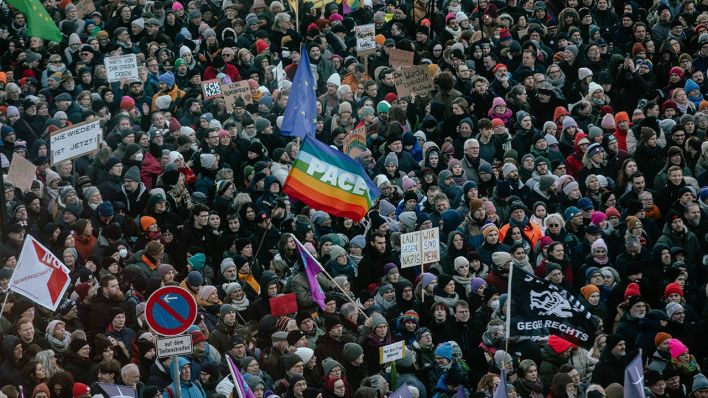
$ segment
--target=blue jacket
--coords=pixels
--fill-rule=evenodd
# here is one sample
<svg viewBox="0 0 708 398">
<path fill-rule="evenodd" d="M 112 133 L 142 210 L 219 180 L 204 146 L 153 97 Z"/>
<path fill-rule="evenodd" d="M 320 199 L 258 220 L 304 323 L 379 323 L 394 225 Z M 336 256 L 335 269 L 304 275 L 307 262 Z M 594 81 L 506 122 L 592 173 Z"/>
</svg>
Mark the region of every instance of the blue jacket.
<svg viewBox="0 0 708 398">
<path fill-rule="evenodd" d="M 206 394 L 201 385 L 198 381 L 191 381 L 187 382 L 181 381 L 180 388 L 181 386 L 181 398 L 206 398 Z M 173 378 L 173 382 L 167 386 L 163 394 L 163 398 L 176 398 L 176 382 Z M 182 357 L 178 357 L 177 362 L 180 370 L 185 366 L 189 365 L 189 361 Z M 175 363 L 173 362 L 170 366 L 170 373 L 172 377 L 174 377 L 174 369 Z M 178 381 L 179 379 L 179 372 L 178 374 Z"/>
</svg>

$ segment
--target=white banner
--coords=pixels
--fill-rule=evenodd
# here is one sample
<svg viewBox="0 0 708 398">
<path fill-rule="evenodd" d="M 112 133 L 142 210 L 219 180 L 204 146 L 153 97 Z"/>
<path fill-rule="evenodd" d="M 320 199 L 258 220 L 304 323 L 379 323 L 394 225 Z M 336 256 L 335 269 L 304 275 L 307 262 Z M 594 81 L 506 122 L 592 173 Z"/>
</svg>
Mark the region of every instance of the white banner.
<svg viewBox="0 0 708 398">
<path fill-rule="evenodd" d="M 400 258 L 401 268 L 417 266 L 422 264 L 421 232 L 419 231 L 399 235 L 401 240 L 400 247 Z"/>
<path fill-rule="evenodd" d="M 51 310 L 55 311 L 61 301 L 64 294 L 70 283 L 70 270 L 48 249 L 31 236 L 27 235 L 15 269 L 9 283 L 9 290 L 23 295 L 38 304 Z"/>
<path fill-rule="evenodd" d="M 90 122 L 84 122 L 56 132 L 52 134 L 50 138 L 51 158 L 51 164 L 54 165 L 62 161 L 77 158 L 93 151 L 97 151 L 102 140 L 102 129 L 100 126 L 100 120 Z"/>
<path fill-rule="evenodd" d="M 371 24 L 361 25 L 355 26 L 356 46 L 356 50 L 358 55 L 362 55 L 369 54 L 375 52 L 376 48 L 375 35 L 375 26 L 372 22 Z"/>
<path fill-rule="evenodd" d="M 113 57 L 106 57 L 104 60 L 104 64 L 106 68 L 107 76 L 108 83 L 118 82 L 123 79 L 134 80 L 139 79 L 138 73 L 137 62 L 135 54 L 130 54 L 126 55 Z"/>
</svg>

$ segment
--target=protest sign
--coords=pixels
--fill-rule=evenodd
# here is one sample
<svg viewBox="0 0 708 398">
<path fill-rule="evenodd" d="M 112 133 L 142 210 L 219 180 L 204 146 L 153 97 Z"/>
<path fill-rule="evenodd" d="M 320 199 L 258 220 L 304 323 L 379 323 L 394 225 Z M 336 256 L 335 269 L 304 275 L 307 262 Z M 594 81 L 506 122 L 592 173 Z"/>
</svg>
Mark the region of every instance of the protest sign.
<svg viewBox="0 0 708 398">
<path fill-rule="evenodd" d="M 271 313 L 274 316 L 289 315 L 297 312 L 297 307 L 296 296 L 294 292 L 289 294 L 283 294 L 269 299 L 270 303 Z"/>
<path fill-rule="evenodd" d="M 22 250 L 9 283 L 9 290 L 23 295 L 38 304 L 54 312 L 61 301 L 64 294 L 70 283 L 70 271 L 55 255 L 32 236 L 28 234 L 24 242 Z"/>
<path fill-rule="evenodd" d="M 75 4 L 78 16 L 81 19 L 83 19 L 90 14 L 96 10 L 95 6 L 92 0 L 82 0 Z"/>
<path fill-rule="evenodd" d="M 394 72 L 394 78 L 397 92 L 399 97 L 409 96 L 413 91 L 417 94 L 426 94 L 430 92 L 434 89 L 433 82 L 428 71 L 428 65 L 417 65 Z"/>
<path fill-rule="evenodd" d="M 405 68 L 413 66 L 414 56 L 414 52 L 410 51 L 402 50 L 394 48 L 389 49 L 389 64 L 393 66 L 399 66 Z"/>
<path fill-rule="evenodd" d="M 344 139 L 343 152 L 352 158 L 359 156 L 367 150 L 366 139 L 366 126 L 362 124 L 362 126 L 354 130 L 346 135 Z"/>
<path fill-rule="evenodd" d="M 50 164 L 54 165 L 65 160 L 73 159 L 84 155 L 99 149 L 99 145 L 102 140 L 102 129 L 100 126 L 100 120 L 90 122 L 85 122 L 54 132 L 50 137 Z"/>
<path fill-rule="evenodd" d="M 406 352 L 404 341 L 400 341 L 379 348 L 379 360 L 380 364 L 394 361 L 405 357 Z"/>
<path fill-rule="evenodd" d="M 235 101 L 237 97 L 241 97 L 246 105 L 252 103 L 252 98 L 250 92 L 250 88 L 247 81 L 244 80 L 236 82 L 227 84 L 221 84 L 221 92 L 223 96 L 225 101 L 226 109 L 230 112 L 232 112 Z"/>
<path fill-rule="evenodd" d="M 358 55 L 365 55 L 369 54 L 374 53 L 376 49 L 375 36 L 375 26 L 372 22 L 371 24 L 361 25 L 355 26 L 356 46 L 356 50 Z"/>
<path fill-rule="evenodd" d="M 135 54 L 129 54 L 127 55 L 112 57 L 106 57 L 104 60 L 104 64 L 106 68 L 107 79 L 109 83 L 122 81 L 122 79 L 135 80 L 139 79 L 138 75 L 137 62 Z"/>
<path fill-rule="evenodd" d="M 7 176 L 7 179 L 11 182 L 23 192 L 29 191 L 36 176 L 36 166 L 25 158 L 21 156 L 13 156 Z"/>
<path fill-rule="evenodd" d="M 433 263 L 440 261 L 440 249 L 439 226 L 434 228 L 426 229 L 421 231 L 422 251 L 422 258 L 423 264 Z"/>
<path fill-rule="evenodd" d="M 202 91 L 204 99 L 205 100 L 213 99 L 214 98 L 223 96 L 221 85 L 218 79 L 212 79 L 210 80 L 206 80 L 201 82 Z"/>
<path fill-rule="evenodd" d="M 400 253 L 401 268 L 413 267 L 422 264 L 421 235 L 421 231 L 410 232 L 412 233 L 401 234 Z"/>
</svg>

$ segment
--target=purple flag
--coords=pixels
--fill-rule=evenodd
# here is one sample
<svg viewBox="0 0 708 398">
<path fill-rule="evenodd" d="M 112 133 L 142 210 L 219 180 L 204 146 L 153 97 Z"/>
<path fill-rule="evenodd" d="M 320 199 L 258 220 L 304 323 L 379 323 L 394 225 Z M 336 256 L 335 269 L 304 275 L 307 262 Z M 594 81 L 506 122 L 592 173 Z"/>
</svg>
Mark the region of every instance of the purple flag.
<svg viewBox="0 0 708 398">
<path fill-rule="evenodd" d="M 412 396 L 408 387 L 406 383 L 403 383 L 400 387 L 389 396 L 389 398 L 412 398 Z"/>
<path fill-rule="evenodd" d="M 625 369 L 624 382 L 624 398 L 645 398 L 644 385 L 644 375 L 641 352 L 629 363 Z"/>
<path fill-rule="evenodd" d="M 229 355 L 226 355 L 227 360 L 232 377 L 234 380 L 234 385 L 237 391 L 239 396 L 238 398 L 256 398 L 253 393 L 245 382 L 241 374 L 238 369 Z"/>
<path fill-rule="evenodd" d="M 295 240 L 297 249 L 304 267 L 307 277 L 313 301 L 317 303 L 323 311 L 325 309 L 325 295 L 316 277 L 318 273 L 322 272 L 323 268 L 319 263 L 300 242 L 299 240 L 293 237 Z"/>
<path fill-rule="evenodd" d="M 492 398 L 507 398 L 508 396 L 508 391 L 506 377 L 506 372 L 504 368 L 502 368 L 501 371 L 500 378 L 500 382 L 495 391 Z"/>
</svg>

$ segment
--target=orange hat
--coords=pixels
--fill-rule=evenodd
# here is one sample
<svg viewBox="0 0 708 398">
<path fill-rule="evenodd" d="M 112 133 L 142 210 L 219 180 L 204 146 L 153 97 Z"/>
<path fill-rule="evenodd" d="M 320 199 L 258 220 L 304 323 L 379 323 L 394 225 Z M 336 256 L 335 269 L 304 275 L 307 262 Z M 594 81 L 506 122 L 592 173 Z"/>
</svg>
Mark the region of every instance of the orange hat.
<svg viewBox="0 0 708 398">
<path fill-rule="evenodd" d="M 431 24 L 430 20 L 427 18 L 425 18 L 421 20 L 420 23 L 421 26 L 424 26 L 429 28 Z"/>
<path fill-rule="evenodd" d="M 626 121 L 629 122 L 630 120 L 628 115 L 627 112 L 623 111 L 622 112 L 618 112 L 615 116 L 615 122 L 618 123 L 622 121 Z"/>
<path fill-rule="evenodd" d="M 500 119 L 498 118 L 493 118 L 491 122 L 492 128 L 494 128 L 498 126 L 504 126 L 504 122 Z"/>
<path fill-rule="evenodd" d="M 593 293 L 598 293 L 600 292 L 599 288 L 596 285 L 592 284 L 588 284 L 581 288 L 580 291 L 583 296 L 586 300 L 589 299 L 590 295 Z"/>
<path fill-rule="evenodd" d="M 145 231 L 147 231 L 150 226 L 157 223 L 156 219 L 152 217 L 148 216 L 144 216 L 140 218 L 140 222 L 141 228 Z"/>
<path fill-rule="evenodd" d="M 655 336 L 654 340 L 655 344 L 657 347 L 664 341 L 672 338 L 673 337 L 669 334 L 665 332 L 658 332 Z"/>
<path fill-rule="evenodd" d="M 380 34 L 379 34 L 375 36 L 375 41 L 377 45 L 383 46 L 386 38 L 385 37 L 384 35 Z"/>
</svg>

